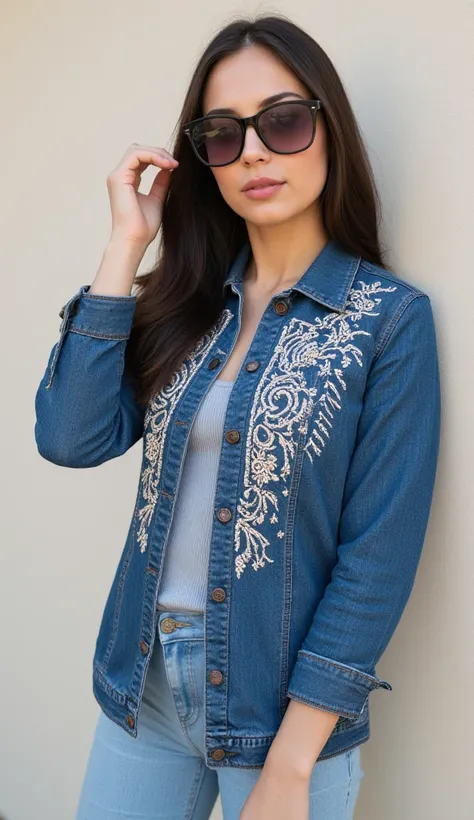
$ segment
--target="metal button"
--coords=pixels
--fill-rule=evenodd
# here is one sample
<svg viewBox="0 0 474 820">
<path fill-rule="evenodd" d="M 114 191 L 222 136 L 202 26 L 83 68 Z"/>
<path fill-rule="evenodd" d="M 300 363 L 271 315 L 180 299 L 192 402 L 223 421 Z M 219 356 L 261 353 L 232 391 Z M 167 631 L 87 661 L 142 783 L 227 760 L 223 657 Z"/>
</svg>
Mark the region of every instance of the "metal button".
<svg viewBox="0 0 474 820">
<path fill-rule="evenodd" d="M 176 627 L 174 618 L 168 617 L 161 621 L 160 627 L 162 632 L 166 633 L 170 633 L 174 631 Z"/>
<path fill-rule="evenodd" d="M 280 299 L 274 302 L 274 308 L 275 312 L 279 315 L 283 315 L 288 312 L 289 308 L 289 305 L 287 301 L 282 299 Z"/>
<path fill-rule="evenodd" d="M 217 517 L 221 522 L 226 523 L 231 520 L 232 516 L 232 513 L 230 509 L 226 508 L 220 508 L 217 513 Z"/>
<path fill-rule="evenodd" d="M 219 358 L 214 358 L 209 362 L 208 369 L 212 370 L 216 368 L 219 365 L 221 361 Z"/>
<path fill-rule="evenodd" d="M 221 749 L 215 749 L 212 753 L 211 751 L 211 756 L 214 760 L 218 761 L 222 760 L 225 756 L 225 750 Z"/>
<path fill-rule="evenodd" d="M 245 365 L 245 369 L 250 372 L 256 371 L 259 367 L 261 363 L 255 360 L 249 362 Z"/>
<path fill-rule="evenodd" d="M 134 728 L 135 722 L 133 716 L 130 714 L 129 713 L 126 717 L 126 721 L 128 725 L 130 728 Z"/>
<path fill-rule="evenodd" d="M 222 683 L 223 681 L 223 674 L 218 670 L 212 670 L 209 675 L 209 679 L 212 684 L 214 685 L 218 685 Z"/>
<path fill-rule="evenodd" d="M 211 596 L 213 600 L 217 602 L 221 602 L 225 600 L 226 594 L 224 589 L 222 588 L 217 587 L 212 591 Z"/>
<path fill-rule="evenodd" d="M 232 444 L 237 443 L 240 439 L 240 434 L 238 430 L 234 429 L 231 429 L 226 432 L 225 437 L 228 442 Z"/>
<path fill-rule="evenodd" d="M 61 319 L 64 318 L 65 307 L 62 307 L 60 311 L 59 310 L 59 315 Z"/>
<path fill-rule="evenodd" d="M 144 641 L 142 640 L 139 645 L 141 652 L 145 655 L 148 653 L 149 649 L 149 648 L 148 644 Z"/>
</svg>

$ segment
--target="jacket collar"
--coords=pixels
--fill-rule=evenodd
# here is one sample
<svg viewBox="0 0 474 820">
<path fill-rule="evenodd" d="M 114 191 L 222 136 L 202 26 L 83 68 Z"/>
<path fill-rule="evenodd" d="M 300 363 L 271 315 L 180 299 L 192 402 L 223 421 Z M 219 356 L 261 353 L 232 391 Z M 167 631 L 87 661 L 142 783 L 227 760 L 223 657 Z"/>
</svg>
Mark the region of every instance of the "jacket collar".
<svg viewBox="0 0 474 820">
<path fill-rule="evenodd" d="M 293 290 L 300 291 L 327 307 L 342 312 L 345 308 L 349 292 L 362 258 L 345 251 L 337 241 L 330 239 L 294 286 L 281 293 L 289 293 Z M 251 252 L 250 244 L 247 240 L 240 250 L 231 266 L 223 287 L 224 293 L 227 286 L 233 284 L 242 284 L 242 280 Z"/>
</svg>

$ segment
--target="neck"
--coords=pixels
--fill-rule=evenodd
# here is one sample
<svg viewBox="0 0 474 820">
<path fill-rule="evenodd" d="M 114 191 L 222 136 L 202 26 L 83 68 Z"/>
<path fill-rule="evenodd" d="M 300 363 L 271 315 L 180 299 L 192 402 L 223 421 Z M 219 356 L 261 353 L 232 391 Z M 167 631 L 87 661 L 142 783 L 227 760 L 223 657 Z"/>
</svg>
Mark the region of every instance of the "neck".
<svg viewBox="0 0 474 820">
<path fill-rule="evenodd" d="M 247 223 L 251 254 L 248 266 L 244 276 L 246 286 L 264 295 L 278 292 L 294 285 L 301 277 L 330 239 L 319 216 L 313 210 L 298 215 L 282 224 L 270 226 L 263 226 Z"/>
</svg>

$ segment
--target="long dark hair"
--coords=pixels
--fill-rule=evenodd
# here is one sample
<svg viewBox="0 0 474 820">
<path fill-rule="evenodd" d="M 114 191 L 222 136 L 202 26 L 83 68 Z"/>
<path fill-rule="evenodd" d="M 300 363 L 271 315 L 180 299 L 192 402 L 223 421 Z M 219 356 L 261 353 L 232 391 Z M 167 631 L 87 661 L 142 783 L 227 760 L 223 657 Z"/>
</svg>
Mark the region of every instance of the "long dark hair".
<svg viewBox="0 0 474 820">
<path fill-rule="evenodd" d="M 327 54 L 310 35 L 282 14 L 237 19 L 224 26 L 212 39 L 197 63 L 175 128 L 171 152 L 180 162 L 172 173 L 163 215 L 157 262 L 152 270 L 136 277 L 137 297 L 133 326 L 126 350 L 125 368 L 134 383 L 137 402 L 144 405 L 173 377 L 189 350 L 216 321 L 224 305 L 222 285 L 231 263 L 248 236 L 245 220 L 228 206 L 220 192 L 211 170 L 197 159 L 182 128 L 184 123 L 203 115 L 202 98 L 208 74 L 219 60 L 253 44 L 265 46 L 291 70 L 316 98 L 321 100 L 327 131 L 328 170 L 326 183 L 320 197 L 321 212 L 326 233 L 349 252 L 385 268 L 378 233 L 378 223 L 381 210 L 372 170 L 359 128 L 341 80 Z"/>
</svg>

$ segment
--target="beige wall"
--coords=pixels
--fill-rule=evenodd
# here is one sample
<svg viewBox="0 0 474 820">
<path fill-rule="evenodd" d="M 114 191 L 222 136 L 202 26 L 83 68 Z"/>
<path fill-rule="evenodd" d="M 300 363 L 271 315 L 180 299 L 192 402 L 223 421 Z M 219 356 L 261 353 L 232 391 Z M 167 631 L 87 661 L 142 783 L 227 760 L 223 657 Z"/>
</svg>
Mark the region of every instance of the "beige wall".
<svg viewBox="0 0 474 820">
<path fill-rule="evenodd" d="M 377 672 L 393 684 L 393 692 L 371 695 L 372 737 L 362 748 L 363 778 L 356 820 L 466 820 L 473 817 L 473 611 L 471 590 L 474 572 L 472 303 L 473 299 L 473 4 L 464 0 L 400 0 L 390 3 L 298 0 L 269 4 L 218 2 L 160 2 L 3 0 L 1 10 L 1 147 L 2 177 L 0 257 L 3 277 L 2 346 L 2 565 L 0 572 L 1 675 L 0 680 L 0 811 L 9 820 L 72 820 L 98 711 L 91 689 L 91 661 L 99 620 L 132 511 L 141 452 L 138 446 L 118 460 L 88 471 L 63 470 L 39 458 L 34 441 L 34 395 L 59 329 L 58 309 L 82 284 L 91 282 L 110 230 L 106 177 L 131 141 L 167 145 L 195 59 L 213 31 L 239 11 L 282 11 L 307 28 L 333 58 L 349 93 L 367 141 L 384 203 L 384 239 L 391 248 L 390 266 L 431 295 L 438 331 L 444 400 L 440 465 L 424 553 L 410 603 Z"/>
</svg>

